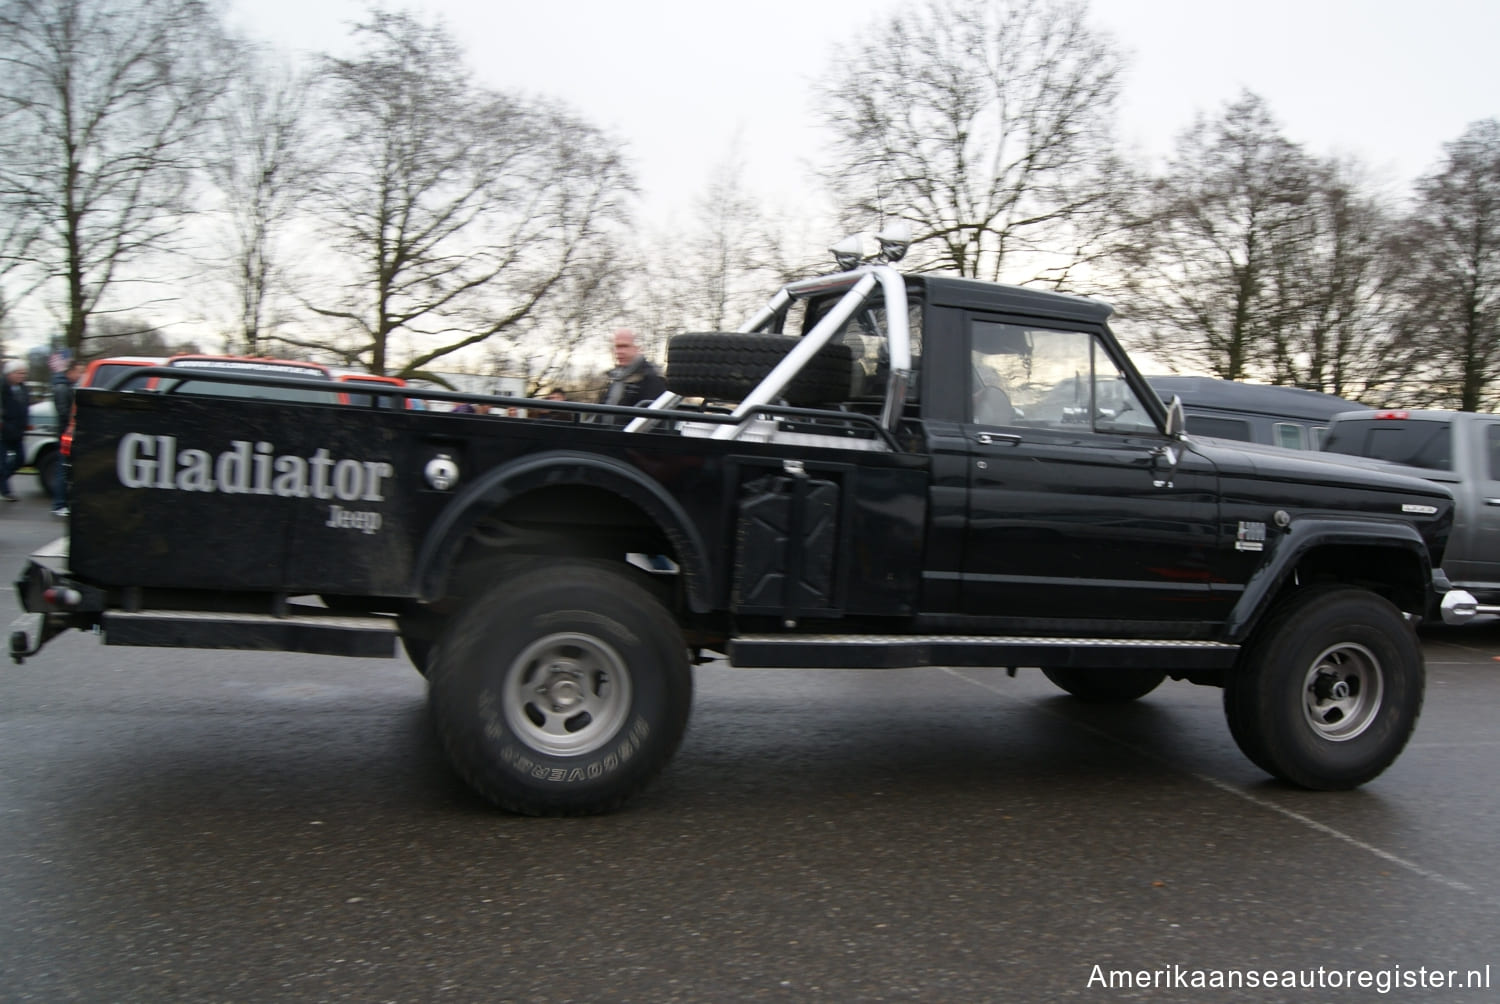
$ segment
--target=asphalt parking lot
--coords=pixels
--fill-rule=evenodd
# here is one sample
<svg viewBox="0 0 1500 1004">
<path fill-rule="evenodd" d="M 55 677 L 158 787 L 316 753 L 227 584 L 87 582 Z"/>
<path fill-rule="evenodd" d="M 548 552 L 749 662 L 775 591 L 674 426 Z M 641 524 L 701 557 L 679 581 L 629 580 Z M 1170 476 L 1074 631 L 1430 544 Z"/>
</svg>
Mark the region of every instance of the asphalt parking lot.
<svg viewBox="0 0 1500 1004">
<path fill-rule="evenodd" d="M 1062 696 L 1038 674 L 979 671 L 743 671 L 703 666 L 687 741 L 660 781 L 622 813 L 597 819 L 536 821 L 487 809 L 450 773 L 425 715 L 423 682 L 404 661 L 112 648 L 75 633 L 0 677 L 0 1001 L 802 1001 L 1036 1001 L 1066 999 L 1182 1001 L 1500 1000 L 1500 871 L 1492 861 L 1500 814 L 1500 623 L 1427 635 L 1428 702 L 1411 747 L 1386 774 L 1358 792 L 1303 793 L 1267 780 L 1231 743 L 1215 691 L 1175 682 L 1130 707 L 1087 707 Z M 39 494 L 0 511 L 0 573 L 57 530 Z M 1475 971 L 1489 986 L 1440 986 Z"/>
</svg>

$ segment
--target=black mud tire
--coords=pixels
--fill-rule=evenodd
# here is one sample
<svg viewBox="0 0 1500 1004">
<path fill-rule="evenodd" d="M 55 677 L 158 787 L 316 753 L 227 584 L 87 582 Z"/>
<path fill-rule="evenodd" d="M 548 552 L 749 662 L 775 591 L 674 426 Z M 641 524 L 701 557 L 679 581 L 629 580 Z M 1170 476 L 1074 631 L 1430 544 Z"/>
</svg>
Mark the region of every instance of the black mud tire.
<svg viewBox="0 0 1500 1004">
<path fill-rule="evenodd" d="M 400 638 L 403 649 L 409 660 L 420 675 L 427 678 L 430 664 L 433 643 L 425 639 L 403 634 Z"/>
<path fill-rule="evenodd" d="M 516 562 L 502 582 L 466 606 L 446 626 L 428 662 L 429 698 L 435 724 L 454 768 L 484 799 L 506 810 L 527 815 L 585 815 L 613 811 L 646 786 L 666 764 L 682 739 L 691 705 L 692 677 L 680 629 L 663 605 L 626 575 L 596 561 Z"/>
<path fill-rule="evenodd" d="M 1149 693 L 1165 680 L 1165 672 L 1146 668 L 1104 669 L 1064 668 L 1043 668 L 1042 672 L 1047 679 L 1069 694 L 1083 701 L 1094 703 L 1121 703 L 1135 700 Z"/>
<path fill-rule="evenodd" d="M 739 402 L 764 379 L 798 341 L 783 335 L 732 333 L 691 333 L 674 336 L 668 343 L 667 378 L 669 389 L 686 397 L 699 397 L 714 401 Z M 792 406 L 808 406 L 848 400 L 850 394 L 854 355 L 847 345 L 835 343 L 823 346 L 782 393 Z"/>
<path fill-rule="evenodd" d="M 403 650 L 414 668 L 424 677 L 428 676 L 433 650 L 446 625 L 448 619 L 444 614 L 427 607 L 413 605 L 399 613 L 397 621 L 398 633 Z"/>
<path fill-rule="evenodd" d="M 1225 684 L 1224 706 L 1231 733 L 1245 755 L 1264 770 L 1287 783 L 1314 790 L 1346 790 L 1364 784 L 1384 771 L 1403 750 L 1419 718 L 1424 695 L 1425 673 L 1421 647 L 1411 626 L 1392 603 L 1366 590 L 1329 587 L 1295 595 L 1271 613 Z"/>
</svg>

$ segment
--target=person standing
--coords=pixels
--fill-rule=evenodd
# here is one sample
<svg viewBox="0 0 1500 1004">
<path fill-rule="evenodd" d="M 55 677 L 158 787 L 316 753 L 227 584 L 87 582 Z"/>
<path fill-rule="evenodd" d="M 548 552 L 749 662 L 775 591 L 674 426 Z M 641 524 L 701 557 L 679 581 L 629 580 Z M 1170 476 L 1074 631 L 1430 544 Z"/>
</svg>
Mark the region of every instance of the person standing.
<svg viewBox="0 0 1500 1004">
<path fill-rule="evenodd" d="M 77 359 L 67 359 L 64 370 L 53 373 L 51 389 L 59 430 L 68 426 L 73 407 L 74 391 L 84 369 L 82 361 Z M 63 517 L 68 516 L 66 464 L 60 462 L 55 465 L 52 512 L 56 516 Z"/>
<path fill-rule="evenodd" d="M 642 353 L 637 343 L 634 331 L 627 329 L 618 329 L 613 334 L 613 348 L 616 367 L 609 372 L 610 383 L 598 403 L 631 407 L 642 407 L 648 405 L 667 390 L 665 381 L 658 370 Z M 626 416 L 605 416 L 600 420 L 619 425 L 627 424 Z"/>
<path fill-rule="evenodd" d="M 533 412 L 534 417 L 545 420 L 572 423 L 577 421 L 578 417 L 576 413 L 566 410 L 541 409 Z M 545 400 L 554 401 L 567 401 L 567 395 L 559 388 L 554 388 L 545 395 Z"/>
<path fill-rule="evenodd" d="M 11 487 L 11 477 L 21 465 L 24 455 L 24 435 L 29 422 L 30 396 L 25 382 L 30 367 L 25 360 L 15 359 L 5 365 L 3 383 L 0 387 L 0 498 L 8 502 L 18 501 Z"/>
</svg>

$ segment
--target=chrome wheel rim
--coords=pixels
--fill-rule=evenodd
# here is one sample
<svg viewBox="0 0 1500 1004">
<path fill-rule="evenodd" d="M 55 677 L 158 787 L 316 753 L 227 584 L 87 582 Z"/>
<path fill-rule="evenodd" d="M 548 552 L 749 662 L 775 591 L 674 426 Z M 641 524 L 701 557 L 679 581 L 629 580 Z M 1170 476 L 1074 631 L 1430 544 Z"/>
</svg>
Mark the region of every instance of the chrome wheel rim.
<svg viewBox="0 0 1500 1004">
<path fill-rule="evenodd" d="M 1304 678 L 1303 693 L 1304 718 L 1317 736 L 1330 741 L 1341 742 L 1352 740 L 1367 730 L 1379 712 L 1383 698 L 1383 675 L 1378 658 L 1366 647 L 1352 643 L 1342 643 L 1327 649 L 1314 660 Z"/>
<path fill-rule="evenodd" d="M 511 731 L 536 751 L 559 756 L 580 756 L 601 748 L 617 734 L 628 716 L 632 695 L 630 676 L 623 660 L 613 648 L 596 637 L 577 633 L 561 633 L 546 636 L 530 644 L 512 663 L 506 675 L 504 708 L 506 722 Z"/>
</svg>

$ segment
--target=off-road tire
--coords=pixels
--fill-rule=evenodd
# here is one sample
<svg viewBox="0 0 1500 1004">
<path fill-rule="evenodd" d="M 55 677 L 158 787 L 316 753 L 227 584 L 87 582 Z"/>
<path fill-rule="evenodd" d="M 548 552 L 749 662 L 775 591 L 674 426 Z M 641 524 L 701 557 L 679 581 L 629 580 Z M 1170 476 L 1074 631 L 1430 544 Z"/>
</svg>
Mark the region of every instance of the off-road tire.
<svg viewBox="0 0 1500 1004">
<path fill-rule="evenodd" d="M 1137 699 L 1151 692 L 1165 679 L 1164 671 L 1142 668 L 1107 669 L 1063 668 L 1045 668 L 1041 671 L 1047 679 L 1069 694 L 1083 701 L 1094 703 L 1122 703 Z"/>
<path fill-rule="evenodd" d="M 1294 595 L 1273 611 L 1257 631 L 1256 638 L 1225 682 L 1224 706 L 1231 733 L 1246 756 L 1273 776 L 1300 787 L 1319 790 L 1354 789 L 1382 773 L 1403 750 L 1416 724 L 1423 701 L 1425 673 L 1421 649 L 1411 625 L 1391 602 L 1366 590 L 1332 587 Z"/>
<path fill-rule="evenodd" d="M 669 389 L 684 396 L 725 402 L 740 401 L 763 380 L 797 343 L 797 339 L 780 335 L 733 333 L 692 333 L 676 335 L 668 341 L 667 378 Z M 782 396 L 794 407 L 845 401 L 849 398 L 854 357 L 848 346 L 832 342 L 822 347 L 784 390 Z"/>
<path fill-rule="evenodd" d="M 681 741 L 691 704 L 692 679 L 681 631 L 661 603 L 627 576 L 598 561 L 517 561 L 502 580 L 449 621 L 428 661 L 429 699 L 438 733 L 456 770 L 485 800 L 510 811 L 531 815 L 583 815 L 612 811 L 646 786 L 664 766 Z"/>
</svg>

